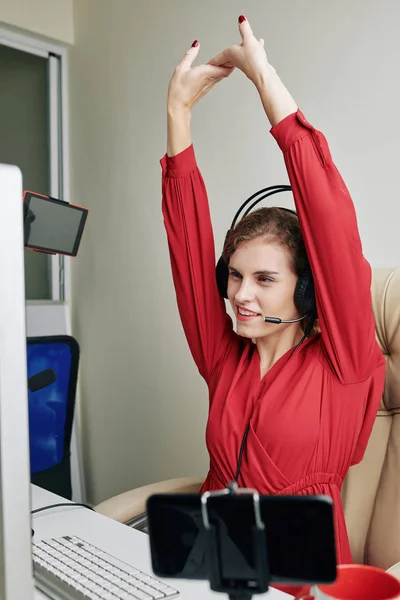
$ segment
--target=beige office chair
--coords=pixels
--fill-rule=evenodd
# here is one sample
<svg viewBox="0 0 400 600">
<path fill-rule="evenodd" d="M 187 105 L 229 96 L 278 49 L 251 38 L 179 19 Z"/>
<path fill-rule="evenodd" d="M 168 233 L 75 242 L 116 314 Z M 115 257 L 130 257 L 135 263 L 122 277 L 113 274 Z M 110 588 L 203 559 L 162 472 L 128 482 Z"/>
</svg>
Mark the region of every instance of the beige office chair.
<svg viewBox="0 0 400 600">
<path fill-rule="evenodd" d="M 354 561 L 374 565 L 386 569 L 400 561 L 400 269 L 374 269 L 373 275 L 372 293 L 378 343 L 387 359 L 387 372 L 384 394 L 367 450 L 362 462 L 351 469 L 344 483 L 342 493 L 346 519 Z M 146 486 L 121 494 L 102 503 L 95 507 L 98 512 L 139 529 L 144 527 L 146 522 L 145 509 L 146 500 L 152 493 L 167 493 L 198 492 L 204 477 L 174 479 Z M 400 565 L 392 567 L 392 572 L 400 577 Z"/>
<path fill-rule="evenodd" d="M 383 397 L 363 461 L 358 465 L 351 468 L 342 488 L 342 494 L 348 531 L 354 560 L 358 562 L 372 565 L 387 569 L 400 561 L 400 269 L 374 269 L 372 291 L 377 340 L 387 360 L 386 382 Z M 400 578 L 400 564 L 390 570 Z"/>
</svg>

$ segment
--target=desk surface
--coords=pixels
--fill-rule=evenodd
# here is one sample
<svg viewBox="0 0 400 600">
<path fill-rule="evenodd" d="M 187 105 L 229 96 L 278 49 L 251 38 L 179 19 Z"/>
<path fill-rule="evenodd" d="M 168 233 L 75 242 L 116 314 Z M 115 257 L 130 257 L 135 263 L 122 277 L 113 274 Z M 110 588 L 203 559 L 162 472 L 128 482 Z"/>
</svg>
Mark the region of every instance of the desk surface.
<svg viewBox="0 0 400 600">
<path fill-rule="evenodd" d="M 99 547 L 105 551 L 145 572 L 152 574 L 148 535 L 128 527 L 83 507 L 70 506 L 51 509 L 32 515 L 32 527 L 35 533 L 33 539 L 37 541 L 47 538 L 68 535 L 76 535 Z M 167 580 L 168 584 L 180 591 L 179 600 L 214 600 L 228 598 L 222 594 L 218 594 L 211 591 L 208 582 L 179 580 Z M 40 507 L 65 501 L 66 500 L 35 486 L 32 486 L 32 510 Z M 293 597 L 272 588 L 267 594 L 255 595 L 253 599 L 288 600 Z M 35 600 L 48 600 L 47 596 L 36 590 L 35 595 Z"/>
</svg>

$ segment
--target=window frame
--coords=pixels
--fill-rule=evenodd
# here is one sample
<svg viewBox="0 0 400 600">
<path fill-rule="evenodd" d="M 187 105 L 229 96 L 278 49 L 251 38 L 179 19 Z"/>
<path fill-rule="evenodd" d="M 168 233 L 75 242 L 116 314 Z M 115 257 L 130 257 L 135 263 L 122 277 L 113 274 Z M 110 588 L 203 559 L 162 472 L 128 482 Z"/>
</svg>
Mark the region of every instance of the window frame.
<svg viewBox="0 0 400 600">
<path fill-rule="evenodd" d="M 68 78 L 67 49 L 61 45 L 56 44 L 38 39 L 32 36 L 9 30 L 1 25 L 0 30 L 0 44 L 25 52 L 40 56 L 48 59 L 49 89 L 50 167 L 50 195 L 54 197 L 69 201 L 70 193 L 69 141 L 68 136 L 69 129 L 68 114 Z M 56 255 L 50 257 L 51 300 L 26 300 L 26 304 L 49 303 L 60 302 L 70 304 L 71 296 L 70 257 Z"/>
</svg>

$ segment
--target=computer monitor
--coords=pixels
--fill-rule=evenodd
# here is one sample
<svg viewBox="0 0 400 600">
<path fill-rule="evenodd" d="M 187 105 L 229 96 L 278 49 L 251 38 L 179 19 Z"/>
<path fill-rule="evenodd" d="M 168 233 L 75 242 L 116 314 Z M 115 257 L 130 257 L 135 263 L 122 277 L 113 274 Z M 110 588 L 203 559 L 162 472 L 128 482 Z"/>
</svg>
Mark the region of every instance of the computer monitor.
<svg viewBox="0 0 400 600">
<path fill-rule="evenodd" d="M 26 346 L 23 235 L 22 175 L 18 167 L 0 164 L 0 369 L 0 598 L 10 600 L 32 600 L 34 593 L 31 551 L 30 496 L 29 441 L 27 390 Z"/>
</svg>

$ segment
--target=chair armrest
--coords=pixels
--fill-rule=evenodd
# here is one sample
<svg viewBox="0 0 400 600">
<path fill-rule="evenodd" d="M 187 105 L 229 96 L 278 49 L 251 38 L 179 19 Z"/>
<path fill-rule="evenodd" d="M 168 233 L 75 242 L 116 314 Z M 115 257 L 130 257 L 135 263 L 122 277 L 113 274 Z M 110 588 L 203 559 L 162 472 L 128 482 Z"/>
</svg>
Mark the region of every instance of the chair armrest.
<svg viewBox="0 0 400 600">
<path fill-rule="evenodd" d="M 187 477 L 185 478 L 176 478 L 144 486 L 122 493 L 103 502 L 94 507 L 95 511 L 106 516 L 122 523 L 127 523 L 146 512 L 146 501 L 151 495 L 161 493 L 199 493 L 201 487 L 204 479 Z"/>
<path fill-rule="evenodd" d="M 388 569 L 386 571 L 395 577 L 400 580 L 400 562 L 397 563 Z"/>
</svg>

